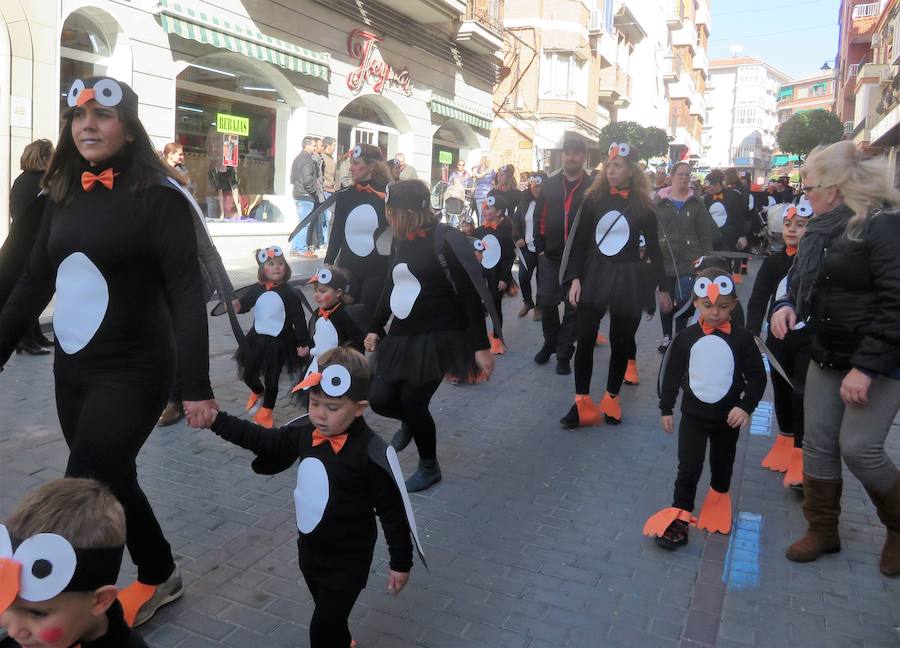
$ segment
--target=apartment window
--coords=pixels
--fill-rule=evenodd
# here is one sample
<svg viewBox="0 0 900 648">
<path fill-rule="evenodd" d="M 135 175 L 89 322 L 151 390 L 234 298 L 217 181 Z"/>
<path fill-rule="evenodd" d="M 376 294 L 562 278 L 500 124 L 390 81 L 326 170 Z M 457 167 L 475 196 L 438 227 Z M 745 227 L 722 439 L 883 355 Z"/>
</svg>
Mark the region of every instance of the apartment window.
<svg viewBox="0 0 900 648">
<path fill-rule="evenodd" d="M 857 76 L 859 69 L 859 64 L 852 64 L 847 66 L 847 76 L 850 77 Z M 814 90 L 816 86 L 813 86 Z M 812 93 L 815 94 L 815 92 Z"/>
<path fill-rule="evenodd" d="M 735 124 L 740 125 L 760 125 L 762 118 L 762 111 L 756 107 L 748 107 L 746 108 L 737 108 L 735 111 Z"/>
<path fill-rule="evenodd" d="M 739 84 L 750 84 L 759 83 L 762 81 L 763 77 L 762 69 L 758 66 L 743 66 L 738 68 L 737 79 Z"/>
<path fill-rule="evenodd" d="M 827 81 L 822 83 L 814 84 L 810 90 L 810 96 L 823 96 L 827 94 Z"/>
<path fill-rule="evenodd" d="M 809 88 L 803 87 L 801 88 L 797 88 L 797 98 L 800 99 L 804 99 L 808 97 L 809 95 Z"/>
<path fill-rule="evenodd" d="M 876 16 L 879 14 L 880 6 L 880 2 L 872 2 L 858 5 L 853 8 L 852 19 L 859 19 L 867 17 Z"/>
<path fill-rule="evenodd" d="M 545 98 L 574 100 L 587 105 L 587 66 L 571 52 L 545 52 L 543 58 L 543 66 L 541 72 L 541 96 Z"/>
</svg>

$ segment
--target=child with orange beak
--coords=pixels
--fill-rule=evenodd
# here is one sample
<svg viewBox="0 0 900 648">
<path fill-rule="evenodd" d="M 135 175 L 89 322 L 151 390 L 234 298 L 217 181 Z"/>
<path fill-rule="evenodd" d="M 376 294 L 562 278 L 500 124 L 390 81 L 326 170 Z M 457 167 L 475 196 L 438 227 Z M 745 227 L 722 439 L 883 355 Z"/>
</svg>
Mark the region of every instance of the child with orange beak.
<svg viewBox="0 0 900 648">
<path fill-rule="evenodd" d="M 660 403 L 662 428 L 670 435 L 674 431 L 673 410 L 679 389 L 683 390 L 678 445 L 678 472 L 675 483 L 673 505 L 654 514 L 645 524 L 644 534 L 653 536 L 660 547 L 671 550 L 688 543 L 688 527 L 692 524 L 711 532 L 730 533 L 732 521 L 732 509 L 729 489 L 740 429 L 746 426 L 765 389 L 766 375 L 760 352 L 751 333 L 731 321 L 731 313 L 737 304 L 733 279 L 720 270 L 710 269 L 700 273 L 694 284 L 694 305 L 700 316 L 698 323 L 688 327 L 673 340 L 663 361 Z M 705 461 L 707 442 L 710 447 L 710 488 L 698 519 L 692 516 L 697 487 Z"/>
</svg>

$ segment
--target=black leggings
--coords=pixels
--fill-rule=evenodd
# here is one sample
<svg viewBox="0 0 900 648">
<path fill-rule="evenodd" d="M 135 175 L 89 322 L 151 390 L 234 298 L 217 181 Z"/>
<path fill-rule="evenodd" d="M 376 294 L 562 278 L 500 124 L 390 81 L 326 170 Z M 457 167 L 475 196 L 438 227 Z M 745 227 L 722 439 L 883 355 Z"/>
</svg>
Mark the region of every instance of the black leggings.
<svg viewBox="0 0 900 648">
<path fill-rule="evenodd" d="M 574 364 L 576 395 L 589 395 L 593 366 L 594 351 L 600 322 L 607 311 L 604 307 L 583 304 L 578 306 L 577 315 L 578 336 Z M 607 382 L 607 391 L 614 396 L 619 393 L 626 371 L 628 361 L 634 347 L 634 337 L 640 322 L 640 313 L 633 315 L 611 314 L 609 334 L 610 344 L 610 359 Z"/>
<path fill-rule="evenodd" d="M 93 478 L 107 485 L 123 506 L 127 528 L 127 546 L 132 559 L 138 568 L 138 581 L 150 585 L 159 585 L 170 576 L 175 566 L 171 550 L 150 505 L 137 480 L 136 457 L 153 429 L 166 403 L 168 385 L 164 380 L 158 386 L 130 384 L 112 379 L 88 384 L 66 382 L 57 378 L 55 388 L 58 414 L 63 434 L 70 451 L 65 477 Z"/>
<path fill-rule="evenodd" d="M 531 281 L 536 270 L 537 262 L 537 254 L 525 248 L 520 248 L 521 253 L 527 264 L 527 268 L 520 263 L 518 273 L 518 279 L 524 305 L 533 307 L 535 303 L 533 296 Z"/>
<path fill-rule="evenodd" d="M 351 643 L 351 636 L 348 626 L 348 617 L 362 589 L 353 587 L 345 590 L 328 588 L 319 586 L 315 580 L 306 578 L 306 582 L 315 604 L 314 611 L 310 621 L 310 642 L 311 648 L 338 648 L 349 647 Z"/>
<path fill-rule="evenodd" d="M 412 433 L 421 459 L 431 460 L 436 459 L 436 429 L 434 420 L 429 411 L 429 404 L 441 381 L 439 380 L 421 384 L 415 384 L 404 381 L 389 382 L 376 379 L 371 386 L 369 399 L 372 409 L 379 415 L 400 420 L 408 426 Z"/>
<path fill-rule="evenodd" d="M 244 383 L 256 394 L 263 393 L 263 401 L 262 406 L 270 409 L 274 408 L 277 400 L 280 375 L 281 375 L 281 366 L 277 365 L 267 367 L 263 373 L 263 381 L 260 380 L 260 368 L 254 362 L 253 365 L 244 369 Z"/>
<path fill-rule="evenodd" d="M 672 310 L 667 313 L 660 310 L 660 319 L 664 336 L 669 336 L 670 339 L 674 337 L 673 330 L 673 323 L 675 335 L 685 329 L 693 312 L 693 308 L 688 308 L 684 315 L 675 320 L 674 316 L 675 312 L 679 310 L 682 304 L 677 303 Z M 666 276 L 665 281 L 666 291 L 676 303 L 680 298 L 678 278 Z M 685 300 L 691 297 L 689 295 L 684 295 Z"/>
<path fill-rule="evenodd" d="M 803 448 L 804 417 L 803 388 L 810 359 L 809 345 L 795 346 L 779 340 L 770 335 L 767 340 L 767 345 L 786 372 L 801 390 L 796 393 L 773 367 L 770 370 L 773 393 L 774 408 L 780 432 L 793 436 L 794 447 Z"/>
<path fill-rule="evenodd" d="M 706 455 L 707 440 L 709 441 L 710 487 L 721 494 L 729 491 L 739 434 L 739 430 L 731 427 L 724 421 L 711 421 L 682 413 L 678 434 L 678 458 L 679 462 L 674 491 L 673 506 L 689 511 L 694 509 L 697 486 L 702 473 Z"/>
<path fill-rule="evenodd" d="M 496 290 L 495 286 L 494 299 L 494 303 L 496 311 L 497 311 L 498 321 L 502 328 L 503 322 L 503 318 L 502 303 L 504 295 L 503 291 Z M 497 331 L 495 329 L 493 332 L 495 337 L 497 335 Z"/>
</svg>

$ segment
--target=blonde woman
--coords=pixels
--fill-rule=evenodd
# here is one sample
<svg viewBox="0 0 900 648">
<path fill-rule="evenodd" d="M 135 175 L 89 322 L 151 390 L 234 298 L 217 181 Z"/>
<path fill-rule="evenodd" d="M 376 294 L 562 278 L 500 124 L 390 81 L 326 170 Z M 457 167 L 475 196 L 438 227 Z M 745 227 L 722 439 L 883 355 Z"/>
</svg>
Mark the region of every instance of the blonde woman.
<svg viewBox="0 0 900 648">
<path fill-rule="evenodd" d="M 900 211 L 900 194 L 893 186 L 883 159 L 863 160 L 853 143 L 845 141 L 812 151 L 804 168 L 804 184 L 814 212 L 788 277 L 788 297 L 779 303 L 771 321 L 771 331 L 779 339 L 802 324 L 813 325 L 815 334 L 805 388 L 804 489 L 803 511 L 809 527 L 806 535 L 787 549 L 788 560 L 805 563 L 841 549 L 838 528 L 842 487 L 842 460 L 863 484 L 876 507 L 879 518 L 887 528 L 887 540 L 881 555 L 880 569 L 886 576 L 900 575 L 900 473 L 883 448 L 885 440 L 900 406 L 900 255 Z"/>
</svg>

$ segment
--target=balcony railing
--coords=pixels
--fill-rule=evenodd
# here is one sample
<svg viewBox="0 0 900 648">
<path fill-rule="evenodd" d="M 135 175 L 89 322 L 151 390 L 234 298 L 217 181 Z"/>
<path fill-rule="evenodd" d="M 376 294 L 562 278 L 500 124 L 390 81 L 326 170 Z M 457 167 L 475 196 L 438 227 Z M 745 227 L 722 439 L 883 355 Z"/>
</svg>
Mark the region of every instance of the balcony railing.
<svg viewBox="0 0 900 648">
<path fill-rule="evenodd" d="M 482 25 L 496 34 L 503 34 L 503 8 L 504 0 L 469 0 L 467 3 L 466 20 L 475 21 Z"/>
<path fill-rule="evenodd" d="M 600 69 L 598 91 L 602 101 L 603 98 L 610 99 L 618 104 L 623 104 L 630 103 L 630 99 L 632 83 L 631 77 L 620 68 L 613 66 Z"/>
<path fill-rule="evenodd" d="M 662 72 L 665 81 L 677 81 L 683 72 L 684 67 L 681 57 L 669 52 L 662 62 Z"/>
</svg>

